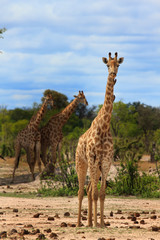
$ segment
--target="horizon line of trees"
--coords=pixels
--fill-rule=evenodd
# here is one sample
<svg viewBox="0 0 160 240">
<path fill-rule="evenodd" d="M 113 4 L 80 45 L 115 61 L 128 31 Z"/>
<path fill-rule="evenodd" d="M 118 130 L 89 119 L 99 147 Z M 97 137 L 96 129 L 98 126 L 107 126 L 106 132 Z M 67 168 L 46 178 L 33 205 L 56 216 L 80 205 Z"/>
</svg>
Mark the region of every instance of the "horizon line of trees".
<svg viewBox="0 0 160 240">
<path fill-rule="evenodd" d="M 114 160 L 123 159 L 127 149 L 131 149 L 140 155 L 145 154 L 151 154 L 151 160 L 154 161 L 155 151 L 159 151 L 160 139 L 160 108 L 149 106 L 139 102 L 128 103 L 128 104 L 119 101 L 113 103 L 113 109 L 111 121 L 111 129 L 114 142 L 114 147 L 115 153 Z M 0 106 L 0 154 L 3 156 L 14 156 L 14 141 L 19 131 L 23 129 L 28 123 L 32 116 L 37 112 L 41 105 L 34 102 L 32 108 L 17 108 L 10 110 L 3 106 Z M 80 104 L 65 125 L 63 129 L 64 139 L 63 138 L 64 151 L 73 152 L 73 160 L 77 142 L 80 136 L 90 127 L 91 123 L 96 116 L 102 105 L 89 107 Z M 55 106 L 53 109 L 49 108 L 40 125 L 42 126 L 47 123 L 47 122 L 51 116 L 59 112 L 66 107 L 69 103 L 67 96 L 61 93 L 49 89 L 44 91 L 44 96 L 46 96 L 49 91 L 53 96 Z M 42 104 L 44 99 L 42 96 Z"/>
</svg>

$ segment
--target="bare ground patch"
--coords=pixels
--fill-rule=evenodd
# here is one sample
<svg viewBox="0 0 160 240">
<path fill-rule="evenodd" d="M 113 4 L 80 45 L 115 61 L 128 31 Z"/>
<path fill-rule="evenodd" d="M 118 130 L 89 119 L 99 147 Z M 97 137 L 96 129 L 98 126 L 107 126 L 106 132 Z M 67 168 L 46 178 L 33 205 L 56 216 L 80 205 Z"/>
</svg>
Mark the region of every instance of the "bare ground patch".
<svg viewBox="0 0 160 240">
<path fill-rule="evenodd" d="M 83 201 L 82 220 L 83 225 L 80 229 L 76 227 L 78 207 L 78 197 L 68 198 L 69 197 L 48 198 L 40 198 L 32 199 L 8 197 L 0 197 L 0 238 L 4 237 L 4 239 L 28 239 L 32 240 L 39 239 L 66 239 L 73 240 L 82 239 L 103 240 L 107 239 L 114 240 L 160 240 L 160 204 L 159 200 L 154 200 L 130 198 L 112 198 L 106 196 L 105 205 L 105 218 L 106 228 L 87 228 L 87 198 L 85 197 Z M 31 183 L 29 169 L 27 163 L 21 163 L 19 168 L 16 173 L 15 184 L 10 184 L 13 162 L 10 160 L 6 162 L 0 161 L 0 192 L 18 192 L 35 191 L 40 185 L 40 181 L 37 177 L 37 180 Z"/>
</svg>

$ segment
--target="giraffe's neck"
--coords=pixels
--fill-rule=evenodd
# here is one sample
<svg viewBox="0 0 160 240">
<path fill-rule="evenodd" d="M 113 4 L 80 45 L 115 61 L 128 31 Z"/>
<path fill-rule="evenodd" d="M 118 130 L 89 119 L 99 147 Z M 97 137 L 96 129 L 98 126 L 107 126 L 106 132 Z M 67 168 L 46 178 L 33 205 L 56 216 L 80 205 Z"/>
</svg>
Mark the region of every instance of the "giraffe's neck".
<svg viewBox="0 0 160 240">
<path fill-rule="evenodd" d="M 102 108 L 105 114 L 106 112 L 108 116 L 110 119 L 111 117 L 111 115 L 113 107 L 113 99 L 114 93 L 113 95 L 114 87 L 114 78 L 109 75 L 108 76 L 106 88 L 105 97 L 104 103 Z"/>
<path fill-rule="evenodd" d="M 107 80 L 107 84 L 106 89 L 105 98 L 103 106 L 99 112 L 95 120 L 95 123 L 93 123 L 94 128 L 96 128 L 97 126 L 98 129 L 101 128 L 103 132 L 104 131 L 108 131 L 110 128 L 110 123 L 111 117 L 113 106 L 113 98 L 114 82 L 114 78 L 109 75 Z"/>
<path fill-rule="evenodd" d="M 36 114 L 36 115 L 33 116 L 30 121 L 28 125 L 29 129 L 31 127 L 38 128 L 39 125 L 41 120 L 42 120 L 42 118 L 44 115 L 46 111 L 47 107 L 47 103 L 45 100 L 40 109 Z"/>
<path fill-rule="evenodd" d="M 79 99 L 77 98 L 76 98 L 62 111 L 59 115 L 61 116 L 61 120 L 60 124 L 63 126 L 68 120 L 73 112 L 74 112 L 79 103 Z"/>
</svg>

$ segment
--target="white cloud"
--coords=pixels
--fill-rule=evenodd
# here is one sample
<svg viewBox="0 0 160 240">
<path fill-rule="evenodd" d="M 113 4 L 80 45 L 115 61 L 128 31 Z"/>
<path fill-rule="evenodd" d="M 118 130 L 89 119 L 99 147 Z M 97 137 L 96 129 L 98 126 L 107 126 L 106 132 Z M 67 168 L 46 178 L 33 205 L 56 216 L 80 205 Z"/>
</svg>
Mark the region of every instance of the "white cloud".
<svg viewBox="0 0 160 240">
<path fill-rule="evenodd" d="M 72 0 L 57 0 L 53 1 L 31 0 L 26 1 L 22 0 L 1 0 L 1 21 L 2 27 L 6 27 L 7 31 L 4 35 L 4 39 L 0 39 L 1 49 L 5 52 L 0 55 L 0 86 L 5 92 L 1 97 L 0 101 L 5 102 L 10 106 L 14 107 L 18 104 L 24 104 L 29 107 L 32 101 L 40 99 L 42 93 L 41 89 L 51 88 L 62 92 L 71 98 L 74 92 L 80 90 L 84 90 L 89 97 L 90 103 L 103 102 L 107 77 L 107 70 L 100 57 L 107 56 L 109 51 L 113 53 L 118 51 L 120 57 L 124 57 L 124 62 L 119 70 L 118 77 L 118 81 L 115 87 L 115 91 L 126 99 L 139 99 L 140 95 L 137 91 L 139 89 L 144 96 L 143 88 L 148 92 L 149 87 L 154 92 L 154 86 L 159 89 L 159 81 L 160 49 L 159 45 L 160 37 L 160 29 L 159 25 L 160 17 L 159 13 L 160 9 L 160 2 L 157 0 L 137 0 L 130 2 L 123 0 L 108 1 L 104 0 L 88 0 L 84 1 Z M 152 102 L 153 96 L 147 94 L 145 99 Z M 37 89 L 36 99 L 32 95 L 32 89 Z M 9 97 L 8 86 L 14 91 Z M 21 91 L 25 91 L 23 98 L 25 99 L 21 99 Z M 13 95 L 18 96 L 17 98 L 13 100 Z M 16 88 L 19 92 L 13 93 Z"/>
<path fill-rule="evenodd" d="M 14 94 L 12 97 L 12 99 L 20 101 L 19 100 L 23 101 L 21 100 L 27 100 L 33 97 L 30 95 Z"/>
</svg>

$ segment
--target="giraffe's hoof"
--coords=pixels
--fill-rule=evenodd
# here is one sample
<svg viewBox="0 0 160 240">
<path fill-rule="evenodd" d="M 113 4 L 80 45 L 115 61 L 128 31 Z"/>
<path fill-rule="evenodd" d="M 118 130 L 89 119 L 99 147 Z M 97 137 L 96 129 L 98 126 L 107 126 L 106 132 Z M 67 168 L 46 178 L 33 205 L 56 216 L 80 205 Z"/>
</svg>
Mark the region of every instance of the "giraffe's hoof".
<svg viewBox="0 0 160 240">
<path fill-rule="evenodd" d="M 93 224 L 88 224 L 87 227 L 93 227 Z"/>
<path fill-rule="evenodd" d="M 105 228 L 106 227 L 104 223 L 102 224 L 100 224 L 101 229 L 102 228 Z"/>
<path fill-rule="evenodd" d="M 80 227 L 84 226 L 81 222 L 80 223 L 76 223 L 78 224 L 75 226 Z"/>
</svg>

